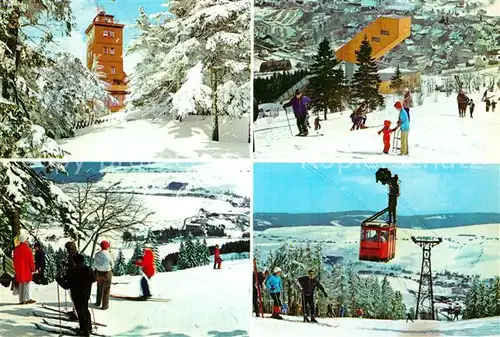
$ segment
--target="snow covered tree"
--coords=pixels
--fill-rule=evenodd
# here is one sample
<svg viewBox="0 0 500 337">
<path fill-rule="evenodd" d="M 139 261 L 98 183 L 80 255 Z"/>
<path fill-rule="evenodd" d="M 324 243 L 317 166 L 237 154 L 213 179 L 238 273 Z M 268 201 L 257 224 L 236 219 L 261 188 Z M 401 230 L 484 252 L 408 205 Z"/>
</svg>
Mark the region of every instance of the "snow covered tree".
<svg viewBox="0 0 500 337">
<path fill-rule="evenodd" d="M 333 266 L 332 275 L 333 280 L 332 287 L 333 291 L 332 296 L 335 300 L 339 307 L 342 306 L 347 307 L 348 301 L 349 286 L 346 274 L 344 265 L 339 263 L 338 263 Z"/>
<path fill-rule="evenodd" d="M 126 260 L 123 254 L 122 249 L 120 249 L 116 258 L 115 263 L 113 270 L 113 275 L 116 276 L 122 276 L 127 274 L 127 265 Z"/>
<path fill-rule="evenodd" d="M 406 315 L 406 307 L 404 303 L 403 294 L 399 291 L 395 291 L 391 301 L 390 318 L 390 319 L 397 320 L 404 319 Z"/>
<path fill-rule="evenodd" d="M 67 251 L 62 249 L 63 248 L 59 248 L 55 253 L 54 256 L 55 256 L 54 260 L 56 273 L 56 277 L 61 275 L 65 275 L 67 271 L 67 265 L 69 260 L 69 256 Z"/>
<path fill-rule="evenodd" d="M 45 278 L 47 279 L 48 283 L 50 283 L 54 281 L 56 276 L 57 276 L 56 259 L 54 250 L 52 246 L 53 245 L 47 245 L 47 246 L 44 252 L 45 252 L 45 264 L 46 262 L 45 271 Z"/>
<path fill-rule="evenodd" d="M 372 48 L 365 35 L 364 39 L 361 43 L 359 50 L 356 53 L 356 63 L 358 67 L 353 77 L 351 85 L 351 90 L 352 96 L 350 97 L 358 103 L 364 101 L 368 103 L 371 110 L 373 110 L 384 105 L 384 100 L 383 96 L 379 94 L 378 90 L 381 82 L 380 78 L 378 74 L 378 69 L 374 59 L 372 57 Z"/>
<path fill-rule="evenodd" d="M 165 272 L 165 268 L 163 267 L 161 259 L 158 248 L 158 243 L 155 236 L 153 232 L 149 229 L 148 232 L 146 239 L 145 244 L 149 244 L 151 245 L 154 257 L 155 270 L 158 272 Z"/>
<path fill-rule="evenodd" d="M 136 243 L 136 245 L 134 249 L 133 254 L 131 258 L 127 264 L 127 274 L 130 275 L 140 275 L 140 267 L 135 265 L 134 262 L 137 260 L 142 258 L 143 254 L 141 247 L 139 243 Z"/>
<path fill-rule="evenodd" d="M 337 66 L 341 63 L 337 60 L 328 40 L 325 38 L 319 45 L 318 52 L 314 57 L 314 62 L 311 66 L 310 72 L 313 77 L 309 80 L 308 91 L 310 90 L 312 101 L 312 107 L 318 110 L 318 116 L 320 111 L 324 111 L 324 119 L 327 120 L 327 113 L 328 109 L 333 110 L 339 110 L 346 98 L 347 90 L 344 73 L 342 69 Z"/>
<path fill-rule="evenodd" d="M 218 120 L 219 116 L 226 115 L 238 118 L 244 113 L 250 111 L 250 24 L 250 0 L 173 0 L 168 2 L 168 12 L 160 13 L 154 16 L 154 23 L 142 8 L 136 25 L 142 34 L 130 44 L 129 53 L 140 52 L 145 58 L 136 68 L 135 74 L 130 77 L 134 93 L 131 99 L 132 105 L 143 111 L 148 110 L 155 114 L 169 114 L 180 119 L 189 114 L 211 114 L 213 119 L 212 140 L 219 141 Z"/>
<path fill-rule="evenodd" d="M 188 268 L 187 266 L 188 264 L 184 242 L 181 242 L 178 254 L 178 258 L 177 265 L 180 270 Z"/>
<path fill-rule="evenodd" d="M 468 292 L 466 296 L 465 303 L 465 308 L 463 316 L 464 319 L 468 319 L 479 318 L 480 307 L 481 305 L 479 295 L 479 286 L 480 280 L 476 276 L 473 281 L 472 285 Z"/>
<path fill-rule="evenodd" d="M 391 314 L 391 307 L 390 307 L 394 294 L 392 289 L 387 278 L 387 276 L 385 276 L 382 281 L 380 289 L 381 289 L 380 297 L 381 299 L 381 305 L 379 308 L 378 318 L 383 319 L 389 319 Z"/>
<path fill-rule="evenodd" d="M 396 71 L 391 79 L 390 88 L 396 91 L 397 93 L 402 94 L 404 89 L 405 83 L 402 76 L 404 76 L 403 75 L 398 64 L 396 70 Z"/>
<path fill-rule="evenodd" d="M 196 242 L 196 247 L 198 264 L 199 266 L 206 265 L 210 263 L 210 252 L 205 239 L 201 243 L 198 239 Z"/>
</svg>

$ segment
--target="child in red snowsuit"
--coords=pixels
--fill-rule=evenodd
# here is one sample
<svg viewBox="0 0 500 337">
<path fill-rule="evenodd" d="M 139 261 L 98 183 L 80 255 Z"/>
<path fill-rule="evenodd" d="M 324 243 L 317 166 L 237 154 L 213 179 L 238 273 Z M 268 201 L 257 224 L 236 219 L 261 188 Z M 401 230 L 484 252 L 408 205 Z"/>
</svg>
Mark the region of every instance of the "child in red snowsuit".
<svg viewBox="0 0 500 337">
<path fill-rule="evenodd" d="M 383 152 L 386 154 L 388 154 L 390 147 L 390 134 L 396 129 L 390 129 L 391 122 L 389 120 L 385 120 L 383 129 L 382 129 L 378 132 L 379 136 L 382 132 L 383 134 L 383 138 L 384 148 Z"/>
<path fill-rule="evenodd" d="M 214 264 L 213 269 L 221 269 L 221 264 L 222 260 L 220 256 L 220 252 L 219 245 L 217 245 L 215 246 L 214 257 Z"/>
</svg>

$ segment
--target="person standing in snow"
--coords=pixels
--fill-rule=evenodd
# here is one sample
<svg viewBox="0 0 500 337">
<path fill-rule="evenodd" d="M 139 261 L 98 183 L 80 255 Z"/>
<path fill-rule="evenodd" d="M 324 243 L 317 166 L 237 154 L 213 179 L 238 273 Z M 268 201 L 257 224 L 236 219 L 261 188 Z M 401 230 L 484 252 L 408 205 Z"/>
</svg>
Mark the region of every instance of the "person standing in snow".
<svg viewBox="0 0 500 337">
<path fill-rule="evenodd" d="M 489 98 L 486 98 L 485 101 L 486 112 L 490 112 L 489 111 L 491 105 L 491 102 Z"/>
<path fill-rule="evenodd" d="M 85 265 L 83 255 L 77 253 L 72 256 L 72 260 L 74 264 L 73 268 L 67 273 L 65 277 L 57 277 L 56 280 L 59 285 L 64 289 L 69 289 L 70 291 L 73 303 L 76 309 L 79 322 L 79 329 L 76 335 L 89 337 L 92 330 L 92 325 L 91 316 L 88 308 L 91 292 L 92 283 L 95 283 L 95 275 L 92 269 Z"/>
<path fill-rule="evenodd" d="M 414 322 L 412 318 L 410 313 L 408 312 L 406 315 L 406 323 L 408 323 L 408 319 L 409 321 L 410 319 L 413 324 Z"/>
<path fill-rule="evenodd" d="M 275 267 L 272 274 L 268 276 L 265 282 L 266 288 L 269 290 L 271 298 L 273 299 L 273 313 L 271 318 L 280 319 L 284 318 L 280 315 L 282 303 L 281 304 L 280 296 L 282 289 L 282 281 L 280 276 L 282 272 L 281 268 Z"/>
<path fill-rule="evenodd" d="M 18 284 L 19 296 L 19 304 L 31 304 L 37 302 L 31 298 L 30 284 L 33 279 L 33 274 L 35 271 L 35 265 L 33 255 L 28 243 L 28 237 L 24 234 L 19 234 L 19 244 L 14 248 L 13 255 L 13 260 L 15 275 L 15 279 Z"/>
<path fill-rule="evenodd" d="M 358 317 L 359 318 L 363 318 L 364 313 L 362 309 L 362 308 L 359 307 L 358 309 L 357 307 L 356 314 Z"/>
<path fill-rule="evenodd" d="M 256 276 L 255 271 L 253 274 L 252 282 L 254 286 L 253 287 L 253 301 L 254 311 L 256 315 L 256 317 L 259 317 L 260 313 L 260 307 L 258 295 L 259 293 L 262 294 L 262 285 L 265 281 L 269 275 L 269 271 L 267 268 L 262 272 L 258 272 Z"/>
<path fill-rule="evenodd" d="M 154 257 L 151 247 L 148 243 L 144 245 L 144 250 L 142 259 L 139 259 L 134 262 L 135 265 L 142 267 L 143 275 L 141 279 L 141 299 L 146 300 L 152 296 L 150 292 L 149 285 L 149 279 L 154 276 L 155 272 Z"/>
<path fill-rule="evenodd" d="M 307 105 L 311 102 L 310 98 L 302 95 L 302 93 L 298 90 L 296 90 L 295 95 L 289 102 L 283 105 L 284 110 L 285 109 L 291 106 L 293 109 L 296 120 L 297 125 L 299 132 L 296 136 L 307 136 L 308 134 L 307 120 L 308 114 L 308 109 Z"/>
<path fill-rule="evenodd" d="M 311 317 L 310 321 L 315 323 L 317 322 L 315 318 L 315 312 L 314 291 L 318 288 L 322 291 L 325 297 L 329 297 L 328 296 L 324 288 L 319 281 L 315 278 L 314 271 L 312 269 L 308 271 L 308 275 L 300 277 L 298 281 L 301 287 L 302 293 L 302 303 L 303 307 L 302 309 L 304 317 L 304 322 L 309 322 L 309 319 L 307 317 L 307 307 L 309 307 L 310 318 Z"/>
<path fill-rule="evenodd" d="M 215 245 L 214 256 L 214 262 L 213 269 L 221 269 L 221 264 L 222 260 L 220 254 L 220 249 L 218 244 Z"/>
<path fill-rule="evenodd" d="M 401 102 L 397 101 L 394 105 L 394 107 L 399 113 L 399 117 L 396 128 L 392 129 L 395 131 L 399 128 L 401 129 L 401 142 L 400 146 L 401 150 L 400 155 L 409 155 L 408 144 L 408 139 L 410 128 L 410 124 L 406 110 L 403 109 Z"/>
<path fill-rule="evenodd" d="M 473 118 L 473 114 L 475 106 L 475 104 L 472 99 L 469 101 L 470 117 L 471 118 Z"/>
<path fill-rule="evenodd" d="M 457 100 L 459 113 L 459 117 L 465 117 L 466 115 L 466 108 L 468 103 L 468 99 L 463 89 L 460 89 L 458 94 L 457 96 Z"/>
<path fill-rule="evenodd" d="M 34 281 L 36 284 L 40 284 L 44 285 L 48 284 L 48 283 L 45 277 L 45 266 L 46 268 L 45 259 L 45 254 L 42 248 L 40 243 L 38 241 L 34 243 L 35 255 L 35 268 Z"/>
<path fill-rule="evenodd" d="M 112 272 L 114 265 L 114 260 L 110 252 L 109 253 L 110 243 L 104 239 L 100 244 L 101 250 L 95 254 L 93 268 L 95 269 L 97 285 L 96 303 L 95 304 L 96 307 L 100 307 L 102 302 L 101 310 L 107 310 L 109 307 L 110 287 L 111 287 L 113 273 Z"/>
<path fill-rule="evenodd" d="M 379 136 L 382 132 L 383 134 L 383 140 L 384 146 L 383 153 L 388 154 L 390 147 L 390 134 L 396 129 L 391 129 L 390 127 L 391 123 L 389 120 L 385 120 L 384 122 L 384 126 L 379 132 L 378 130 L 378 134 Z"/>
<path fill-rule="evenodd" d="M 78 253 L 78 251 L 76 245 L 73 241 L 70 241 L 66 242 L 65 247 L 68 253 L 68 261 L 66 267 L 66 275 L 67 275 L 72 272 L 75 267 L 75 264 L 73 259 L 74 255 Z M 78 320 L 77 311 L 75 306 L 73 306 L 73 311 L 69 314 L 69 318 L 72 320 Z M 70 289 L 70 297 L 73 298 L 73 297 Z"/>
<path fill-rule="evenodd" d="M 346 309 L 345 308 L 342 304 L 339 311 L 339 315 L 342 319 L 344 317 Z"/>
<path fill-rule="evenodd" d="M 491 103 L 491 106 L 492 112 L 495 112 L 495 110 L 497 102 L 493 100 Z"/>
<path fill-rule="evenodd" d="M 409 89 L 407 88 L 404 89 L 403 107 L 406 111 L 408 116 L 408 120 L 410 121 L 410 108 L 414 107 L 413 106 L 413 103 L 412 96 Z"/>
<path fill-rule="evenodd" d="M 331 303 L 330 302 L 327 306 L 326 318 L 327 317 L 334 317 L 333 307 Z"/>
</svg>

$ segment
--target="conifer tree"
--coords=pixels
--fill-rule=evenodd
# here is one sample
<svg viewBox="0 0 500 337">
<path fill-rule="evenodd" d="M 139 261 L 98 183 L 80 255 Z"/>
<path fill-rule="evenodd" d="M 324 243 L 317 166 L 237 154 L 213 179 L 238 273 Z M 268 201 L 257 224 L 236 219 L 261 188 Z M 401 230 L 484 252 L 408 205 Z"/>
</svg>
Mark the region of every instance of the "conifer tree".
<svg viewBox="0 0 500 337">
<path fill-rule="evenodd" d="M 165 272 L 165 270 L 162 263 L 161 264 L 161 259 L 158 248 L 158 243 L 154 234 L 151 230 L 148 230 L 148 232 L 145 243 L 143 244 L 147 244 L 151 245 L 154 257 L 154 263 L 156 272 Z"/>
<path fill-rule="evenodd" d="M 468 292 L 466 296 L 465 303 L 466 309 L 465 307 L 463 318 L 468 319 L 479 318 L 479 305 L 480 307 L 479 298 L 479 293 L 478 295 L 479 287 L 479 279 L 476 277 L 473 281 L 472 285 Z"/>
<path fill-rule="evenodd" d="M 117 256 L 114 267 L 113 271 L 113 275 L 116 276 L 122 276 L 127 274 L 127 265 L 126 260 L 123 254 L 122 249 L 120 249 Z"/>
<path fill-rule="evenodd" d="M 53 248 L 52 245 L 47 245 L 45 252 L 45 264 L 46 262 L 45 271 L 45 277 L 49 283 L 53 282 L 55 279 L 57 273 L 56 268 L 55 257 L 55 253 Z"/>
<path fill-rule="evenodd" d="M 210 252 L 207 243 L 205 239 L 203 239 L 203 241 L 200 247 L 201 252 L 200 257 L 200 265 L 206 265 L 210 263 Z"/>
<path fill-rule="evenodd" d="M 393 295 L 394 297 L 393 291 L 386 276 L 385 276 L 382 281 L 381 286 L 381 302 L 380 311 L 378 317 L 378 318 L 385 319 L 389 319 L 390 317 L 391 312 L 390 311 L 391 307 L 390 306 L 392 301 Z"/>
<path fill-rule="evenodd" d="M 69 258 L 67 251 L 62 249 L 63 248 L 59 248 L 55 253 L 55 264 L 56 276 L 58 276 L 65 275 L 67 271 L 67 265 Z"/>
<path fill-rule="evenodd" d="M 180 270 L 188 268 L 187 266 L 188 264 L 186 257 L 186 252 L 184 242 L 181 242 L 178 254 L 178 258 L 177 265 Z"/>
<path fill-rule="evenodd" d="M 379 94 L 378 90 L 381 82 L 380 78 L 378 74 L 378 69 L 374 59 L 372 57 L 372 48 L 368 40 L 366 34 L 361 44 L 359 49 L 356 53 L 356 63 L 358 67 L 353 77 L 351 85 L 351 91 L 352 95 L 351 98 L 357 103 L 363 102 L 363 101 L 368 103 L 371 110 L 374 110 L 378 107 L 382 107 L 384 104 L 384 100 L 383 96 Z"/>
<path fill-rule="evenodd" d="M 134 249 L 133 254 L 127 265 L 127 274 L 130 275 L 140 275 L 140 267 L 135 265 L 134 262 L 137 260 L 141 259 L 143 255 L 141 247 L 139 243 L 137 242 Z"/>
<path fill-rule="evenodd" d="M 395 291 L 391 302 L 390 319 L 397 320 L 403 319 L 406 315 L 406 307 L 404 303 L 403 294 L 399 291 Z"/>
<path fill-rule="evenodd" d="M 391 79 L 390 88 L 396 91 L 397 93 L 402 94 L 404 89 L 405 83 L 405 82 L 402 77 L 402 72 L 401 72 L 399 64 L 398 64 L 395 72 L 392 78 Z"/>
</svg>

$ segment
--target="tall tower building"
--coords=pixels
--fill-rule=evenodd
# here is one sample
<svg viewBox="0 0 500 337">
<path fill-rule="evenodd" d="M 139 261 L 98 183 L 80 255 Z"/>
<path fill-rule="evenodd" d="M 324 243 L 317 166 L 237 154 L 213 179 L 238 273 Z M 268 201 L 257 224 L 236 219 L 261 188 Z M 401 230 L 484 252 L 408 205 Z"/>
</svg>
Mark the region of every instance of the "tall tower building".
<svg viewBox="0 0 500 337">
<path fill-rule="evenodd" d="M 113 15 L 109 15 L 102 9 L 95 17 L 92 22 L 85 31 L 87 38 L 87 67 L 90 69 L 97 69 L 101 74 L 101 79 L 108 83 L 107 90 L 114 98 L 108 102 L 108 106 L 112 112 L 118 111 L 124 107 L 124 101 L 125 97 L 128 92 L 126 77 L 123 68 L 123 31 L 124 25 L 115 22 Z"/>
</svg>

